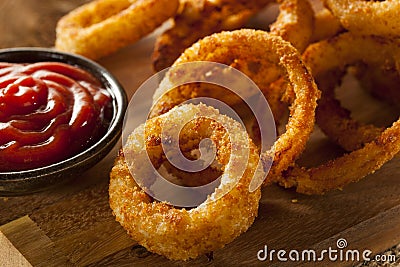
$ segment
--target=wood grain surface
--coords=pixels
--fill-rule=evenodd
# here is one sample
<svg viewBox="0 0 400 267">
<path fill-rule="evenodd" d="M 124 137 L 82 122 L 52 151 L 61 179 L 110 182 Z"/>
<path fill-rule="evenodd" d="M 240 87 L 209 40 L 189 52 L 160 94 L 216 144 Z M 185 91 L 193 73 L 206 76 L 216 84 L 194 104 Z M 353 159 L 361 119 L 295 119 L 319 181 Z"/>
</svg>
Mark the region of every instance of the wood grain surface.
<svg viewBox="0 0 400 267">
<path fill-rule="evenodd" d="M 164 257 L 149 253 L 129 237 L 119 224 L 115 221 L 108 204 L 108 175 L 120 143 L 98 165 L 84 173 L 78 174 L 70 182 L 48 191 L 17 197 L 0 197 L 0 266 L 6 266 L 6 261 L 22 266 L 28 262 L 34 266 L 217 266 L 266 266 L 272 262 L 260 262 L 256 255 L 265 245 L 274 250 L 311 249 L 321 250 L 336 246 L 336 241 L 340 238 L 346 239 L 350 248 L 360 250 L 369 249 L 376 254 L 400 242 L 400 207 L 399 158 L 395 158 L 378 171 L 357 183 L 346 187 L 343 191 L 335 191 L 322 196 L 306 196 L 275 186 L 270 186 L 264 190 L 257 219 L 249 230 L 224 248 L 214 253 L 214 261 L 204 256 L 190 262 L 168 261 Z M 56 21 L 64 14 L 78 5 L 89 1 L 69 1 L 1 0 L 0 8 L 0 47 L 35 46 L 51 47 L 54 43 Z M 111 71 L 120 81 L 130 97 L 139 85 L 152 75 L 150 59 L 156 33 L 100 61 L 102 65 Z M 357 91 L 352 92 L 342 89 L 339 94 L 345 105 L 352 106 L 356 118 L 383 123 L 394 120 L 398 115 L 398 110 L 371 101 L 368 96 Z M 316 129 L 302 161 L 305 165 L 314 165 L 342 152 Z M 324 262 L 323 265 L 351 266 L 356 262 Z M 295 264 L 317 266 L 319 264 L 298 262 Z M 366 110 L 365 103 L 372 103 Z M 275 261 L 276 267 L 283 264 Z"/>
<path fill-rule="evenodd" d="M 11 267 L 16 266 L 27 267 L 32 266 L 21 253 L 17 249 L 7 238 L 1 231 L 0 233 L 0 246 L 3 252 L 2 253 L 2 265 L 5 267 Z"/>
</svg>

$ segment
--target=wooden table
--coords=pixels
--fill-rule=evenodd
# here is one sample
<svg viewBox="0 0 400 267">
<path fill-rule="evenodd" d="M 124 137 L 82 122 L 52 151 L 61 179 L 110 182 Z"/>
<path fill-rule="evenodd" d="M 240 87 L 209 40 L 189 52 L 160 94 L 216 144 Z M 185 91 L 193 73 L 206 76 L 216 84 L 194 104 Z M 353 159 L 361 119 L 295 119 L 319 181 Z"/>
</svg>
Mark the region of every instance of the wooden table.
<svg viewBox="0 0 400 267">
<path fill-rule="evenodd" d="M 29 266 L 61 266 L 65 265 L 92 266 L 241 266 L 264 266 L 269 262 L 259 262 L 256 253 L 267 245 L 269 249 L 280 249 L 291 250 L 314 249 L 320 251 L 329 247 L 336 248 L 336 239 L 343 238 L 347 239 L 349 249 L 370 250 L 374 253 L 378 253 L 400 242 L 400 206 L 399 159 L 394 159 L 374 174 L 369 176 L 358 183 L 348 186 L 342 191 L 337 191 L 321 196 L 306 196 L 274 186 L 269 187 L 264 190 L 257 219 L 249 231 L 224 248 L 214 253 L 214 260 L 210 262 L 205 256 L 193 261 L 185 262 L 171 262 L 160 256 L 149 253 L 130 239 L 119 224 L 115 222 L 108 204 L 108 175 L 117 152 L 119 144 L 102 162 L 83 174 L 76 174 L 75 178 L 66 184 L 45 192 L 25 196 L 0 198 L 0 266 L 14 265 Z M 51 47 L 54 43 L 56 22 L 59 17 L 78 5 L 88 1 L 80 0 L 67 1 L 3 0 L 0 3 L 0 47 L 35 46 Z M 154 34 L 125 49 L 99 62 L 112 72 L 121 82 L 130 97 L 142 82 L 152 74 L 150 59 L 154 41 Z M 340 151 L 316 129 L 303 162 L 310 163 L 331 157 Z M 388 117 L 391 121 L 398 116 L 398 111 L 388 109 L 384 112 L 379 105 L 375 107 L 366 115 L 363 100 L 352 104 L 357 111 L 355 116 L 375 121 L 384 114 L 392 114 Z M 347 266 L 353 263 L 337 261 L 326 264 Z M 345 92 L 343 97 L 349 105 L 353 98 Z M 293 262 L 286 265 L 293 267 Z"/>
</svg>

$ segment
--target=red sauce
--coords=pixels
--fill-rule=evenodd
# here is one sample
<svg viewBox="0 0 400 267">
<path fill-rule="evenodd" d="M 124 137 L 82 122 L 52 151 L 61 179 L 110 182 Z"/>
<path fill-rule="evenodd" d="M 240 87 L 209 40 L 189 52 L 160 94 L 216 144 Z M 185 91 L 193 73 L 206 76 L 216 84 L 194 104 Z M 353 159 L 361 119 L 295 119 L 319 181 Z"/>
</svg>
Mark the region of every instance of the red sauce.
<svg viewBox="0 0 400 267">
<path fill-rule="evenodd" d="M 81 69 L 63 63 L 49 62 L 25 64 L 0 63 L 0 172 L 25 170 L 45 166 L 68 158 L 82 151 L 103 135 L 107 129 L 109 122 L 108 118 L 111 108 L 111 98 L 107 90 L 102 88 L 100 82 L 87 72 Z"/>
</svg>

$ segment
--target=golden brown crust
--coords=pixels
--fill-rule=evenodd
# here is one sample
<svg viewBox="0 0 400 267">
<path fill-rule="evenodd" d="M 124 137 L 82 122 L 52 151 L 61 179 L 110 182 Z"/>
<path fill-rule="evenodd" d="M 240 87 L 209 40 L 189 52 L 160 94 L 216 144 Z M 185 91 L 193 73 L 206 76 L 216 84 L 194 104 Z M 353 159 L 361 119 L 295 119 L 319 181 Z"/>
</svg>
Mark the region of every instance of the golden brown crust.
<svg viewBox="0 0 400 267">
<path fill-rule="evenodd" d="M 157 72 L 172 65 L 184 50 L 200 39 L 208 35 L 225 30 L 233 30 L 244 26 L 250 17 L 267 5 L 276 1 L 274 0 L 265 0 L 235 1 L 229 0 L 211 1 L 207 0 L 195 1 L 186 0 L 181 2 L 181 10 L 174 19 L 174 23 L 172 28 L 161 34 L 157 40 L 153 54 L 153 67 Z M 282 37 L 283 39 L 288 41 L 301 51 L 305 49 L 310 42 L 313 31 L 313 22 L 314 14 L 310 4 L 307 0 L 283 0 L 280 4 L 280 13 L 275 23 L 271 25 L 271 32 Z"/>
<path fill-rule="evenodd" d="M 225 30 L 233 30 L 244 26 L 248 19 L 263 7 L 275 0 L 252 0 L 248 1 L 242 0 L 239 1 L 235 0 L 185 0 L 181 2 L 180 12 L 175 16 L 172 28 L 168 30 L 159 36 L 156 42 L 153 54 L 153 68 L 158 71 L 171 66 L 184 50 L 200 39 L 208 35 Z"/>
<path fill-rule="evenodd" d="M 400 8 L 400 1 L 396 0 L 388 1 L 376 1 L 354 0 L 324 0 L 325 4 L 340 21 L 344 28 L 356 34 L 362 34 L 384 36 L 399 36 L 400 20 L 399 14 Z"/>
<path fill-rule="evenodd" d="M 314 114 L 316 106 L 316 101 L 319 97 L 319 92 L 308 69 L 303 63 L 300 55 L 296 49 L 280 37 L 261 31 L 244 29 L 230 32 L 223 32 L 211 35 L 196 43 L 185 51 L 173 65 L 195 61 L 211 61 L 231 65 L 243 72 L 253 80 L 261 90 L 269 91 L 270 83 L 275 81 L 282 76 L 289 83 L 288 90 L 294 90 L 294 96 L 291 103 L 291 116 L 286 127 L 286 132 L 279 137 L 274 146 L 274 162 L 267 179 L 266 184 L 274 180 L 296 160 L 303 150 L 314 125 Z M 200 94 L 199 88 L 187 85 L 163 94 L 162 90 L 166 90 L 170 88 L 159 88 L 160 92 L 155 93 L 159 96 L 164 95 L 160 99 L 155 98 L 156 103 L 151 116 L 155 116 L 164 113 L 166 108 L 174 106 L 185 100 L 196 97 Z"/>
<path fill-rule="evenodd" d="M 257 166 L 259 158 L 257 149 L 247 136 L 245 142 L 249 144 L 250 152 L 246 169 L 236 185 L 226 194 L 214 201 L 207 200 L 199 206 L 190 210 L 176 208 L 164 202 L 153 201 L 135 182 L 122 155 L 117 158 L 110 175 L 110 185 L 109 189 L 110 205 L 116 218 L 134 239 L 150 251 L 163 255 L 170 259 L 183 260 L 194 258 L 222 247 L 247 230 L 253 222 L 257 214 L 260 192 L 260 188 L 253 192 L 249 192 L 249 185 Z M 175 108 L 164 115 L 148 120 L 145 127 L 146 134 L 155 137 L 160 135 L 160 126 L 163 120 L 168 117 L 172 119 L 183 111 L 186 115 L 191 113 L 199 107 L 209 110 L 214 109 L 203 105 L 185 105 Z M 226 163 L 229 157 L 229 150 L 230 142 L 224 131 L 216 124 L 210 123 L 211 127 L 206 127 L 211 139 L 220 142 L 216 145 L 221 149 L 217 155 L 221 163 Z M 238 123 L 223 115 L 218 115 L 218 121 L 237 127 Z M 190 132 L 194 128 L 188 127 L 184 132 L 185 138 L 192 138 L 196 131 Z M 226 180 L 219 185 L 219 190 L 223 190 L 232 181 L 226 178 L 221 178 Z M 131 137 L 132 141 L 137 140 L 136 135 L 141 131 L 136 129 Z M 151 144 L 151 151 L 159 145 Z M 128 152 L 133 147 L 124 147 Z M 148 143 L 150 138 L 144 138 Z M 239 128 L 233 132 L 239 132 Z M 199 134 L 205 134 L 201 130 Z M 151 152 L 151 156 L 156 155 Z"/>
<path fill-rule="evenodd" d="M 312 36 L 310 41 L 312 43 L 327 39 L 332 37 L 338 34 L 344 30 L 338 18 L 335 17 L 328 9 L 324 8 L 323 9 L 316 11 L 315 10 L 314 19 L 314 23 Z"/>
<path fill-rule="evenodd" d="M 279 14 L 277 20 L 271 26 L 271 33 L 280 36 L 285 40 L 288 41 L 296 48 L 301 52 L 303 52 L 309 44 L 313 31 L 314 17 L 314 13 L 311 5 L 308 0 L 284 0 L 280 2 L 279 10 Z"/>
<path fill-rule="evenodd" d="M 330 79 L 326 80 L 327 77 L 333 77 L 325 74 L 335 71 L 342 73 L 347 66 L 361 62 L 372 65 L 399 66 L 400 52 L 398 44 L 392 40 L 371 36 L 360 36 L 349 33 L 345 33 L 332 39 L 311 45 L 304 53 L 305 60 L 309 65 L 323 94 L 317 112 L 318 125 L 331 136 L 341 134 L 342 139 L 335 139 L 339 142 L 350 134 L 358 134 L 360 139 L 373 137 L 379 129 L 372 126 L 361 128 L 359 123 L 350 118 L 348 113 L 342 109 L 334 99 L 333 91 L 337 82 Z M 380 135 L 366 143 L 360 148 L 317 167 L 307 169 L 296 166 L 286 171 L 280 183 L 286 187 L 296 187 L 298 192 L 309 194 L 321 194 L 327 191 L 341 188 L 349 183 L 357 181 L 378 169 L 400 151 L 400 119 L 390 127 L 383 131 Z M 361 134 L 364 129 L 370 131 L 365 135 Z M 348 129 L 349 126 L 356 127 Z M 334 134 L 330 130 L 336 131 Z M 342 117 L 344 112 L 346 116 Z M 320 114 L 323 112 L 328 114 Z"/>
<path fill-rule="evenodd" d="M 97 59 L 110 54 L 115 51 L 138 40 L 151 32 L 166 20 L 174 15 L 178 7 L 178 0 L 95 0 L 79 7 L 63 17 L 59 21 L 56 28 L 56 38 L 55 47 L 60 50 L 80 54 L 92 59 Z"/>
</svg>

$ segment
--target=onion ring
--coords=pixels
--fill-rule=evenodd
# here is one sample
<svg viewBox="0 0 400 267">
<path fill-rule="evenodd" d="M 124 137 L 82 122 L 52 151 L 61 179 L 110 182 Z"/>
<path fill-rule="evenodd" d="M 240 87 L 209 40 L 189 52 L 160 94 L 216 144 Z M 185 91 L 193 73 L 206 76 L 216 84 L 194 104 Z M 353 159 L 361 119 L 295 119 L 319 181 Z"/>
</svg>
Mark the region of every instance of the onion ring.
<svg viewBox="0 0 400 267">
<path fill-rule="evenodd" d="M 339 101 L 334 98 L 334 89 L 341 77 L 332 77 L 329 86 L 326 77 L 323 85 L 325 97 L 322 98 L 317 109 L 316 116 L 317 123 L 323 132 L 335 142 L 347 151 L 351 151 L 362 148 L 364 144 L 372 141 L 384 131 L 384 127 L 376 127 L 375 125 L 362 123 L 351 118 L 351 112 L 342 107 Z M 362 61 L 362 65 L 366 70 L 368 75 L 373 74 L 378 75 L 379 70 L 384 69 L 391 72 L 391 78 L 399 80 L 397 67 L 400 61 L 397 57 L 400 53 L 397 47 L 398 43 L 376 37 L 361 37 L 357 38 L 348 34 L 340 37 L 338 41 L 333 41 L 331 45 L 334 49 L 340 49 L 344 42 L 349 42 L 349 44 L 360 45 L 363 43 L 369 53 L 374 53 L 374 55 L 363 55 L 357 54 L 350 59 L 345 58 L 347 55 L 342 56 L 343 64 L 352 64 L 359 68 L 360 64 L 356 64 Z M 372 82 L 374 77 L 368 76 L 368 82 Z M 384 83 L 381 88 L 389 90 Z M 389 82 L 385 78 L 381 77 L 381 81 Z M 376 79 L 373 85 L 378 86 Z M 344 70 L 344 66 L 340 65 L 340 69 Z M 335 76 L 340 76 L 340 72 Z M 380 91 L 376 88 L 375 91 Z"/>
<path fill-rule="evenodd" d="M 310 46 L 304 53 L 304 59 L 310 67 L 323 94 L 317 110 L 317 120 L 321 128 L 326 131 L 325 125 L 333 123 L 335 128 L 354 130 L 347 126 L 353 124 L 352 118 L 344 120 L 338 102 L 332 101 L 334 88 L 337 83 L 336 76 L 331 73 L 342 73 L 347 66 L 363 61 L 373 65 L 383 63 L 387 66 L 394 66 L 397 70 L 399 66 L 400 52 L 397 42 L 372 36 L 357 36 L 350 33 L 346 33 L 329 40 L 320 42 Z M 400 118 L 377 137 L 360 148 L 317 167 L 307 169 L 296 166 L 289 169 L 283 173 L 282 178 L 279 182 L 286 187 L 297 187 L 297 192 L 308 194 L 321 194 L 327 191 L 343 187 L 349 183 L 357 181 L 378 169 L 400 151 Z M 329 122 L 327 116 L 320 117 L 329 110 Z M 364 138 L 360 134 L 359 139 Z M 340 125 L 335 124 L 338 120 Z"/>
<path fill-rule="evenodd" d="M 399 36 L 400 20 L 399 14 L 400 8 L 400 1 L 396 0 L 388 1 L 377 1 L 355 0 L 324 0 L 325 4 L 340 21 L 344 28 L 352 32 L 359 34 L 385 36 Z"/>
<path fill-rule="evenodd" d="M 212 61 L 233 66 L 248 75 L 261 89 L 268 90 L 270 83 L 276 81 L 283 76 L 288 84 L 286 88 L 292 92 L 294 96 L 290 101 L 291 116 L 286 127 L 286 132 L 281 135 L 274 145 L 275 156 L 274 161 L 264 185 L 272 182 L 276 176 L 289 167 L 297 158 L 303 150 L 314 125 L 314 114 L 319 93 L 312 76 L 304 64 L 298 51 L 288 42 L 279 37 L 266 32 L 247 29 L 237 30 L 238 31 L 216 33 L 205 38 L 186 50 L 177 60 L 174 65 L 195 61 Z M 197 97 L 202 94 L 198 86 L 186 85 L 167 92 L 170 88 L 159 88 L 156 92 L 153 99 L 154 104 L 151 116 L 157 116 L 186 100 Z M 264 153 L 263 160 L 270 160 L 270 156 Z"/>
<path fill-rule="evenodd" d="M 313 33 L 313 23 L 314 13 L 310 3 L 306 0 L 284 0 L 280 2 L 279 10 L 279 14 L 275 22 L 271 25 L 270 29 L 271 33 L 280 36 L 285 40 L 288 41 L 296 48 L 301 52 L 303 52 L 309 44 L 311 37 Z"/>
<path fill-rule="evenodd" d="M 180 10 L 174 19 L 174 23 L 171 29 L 167 30 L 157 38 L 153 55 L 153 67 L 155 71 L 159 71 L 172 65 L 184 50 L 200 39 L 213 33 L 219 32 L 223 30 L 232 30 L 240 28 L 259 10 L 270 3 L 274 2 L 274 0 L 251 0 L 247 1 L 225 0 L 220 0 L 216 1 L 210 0 L 201 0 L 197 1 L 189 0 L 182 0 Z"/>
<path fill-rule="evenodd" d="M 118 49 L 135 42 L 146 35 L 150 33 L 159 26 L 166 20 L 175 14 L 178 7 L 179 0 L 96 0 L 79 7 L 63 17 L 58 21 L 56 29 L 56 40 L 55 45 L 56 49 L 68 52 L 77 53 L 92 59 L 97 59 L 110 54 Z"/>
<path fill-rule="evenodd" d="M 233 30 L 244 26 L 250 17 L 262 8 L 276 1 L 273 0 L 256 0 L 239 2 L 230 0 L 216 1 L 204 0 L 200 3 L 193 1 L 184 1 L 182 10 L 175 18 L 174 26 L 161 35 L 157 40 L 153 56 L 153 67 L 157 72 L 172 65 L 182 52 L 198 40 L 208 35 L 225 30 Z M 307 0 L 282 0 L 280 6 L 280 14 L 275 23 L 271 25 L 271 32 L 290 42 L 302 52 L 309 44 L 312 33 L 313 13 L 311 6 Z"/>
<path fill-rule="evenodd" d="M 249 185 L 257 167 L 259 158 L 257 149 L 239 123 L 229 117 L 222 115 L 215 109 L 202 104 L 198 105 L 189 104 L 177 107 L 162 115 L 149 120 L 143 125 L 139 126 L 131 135 L 123 153 L 117 158 L 110 175 L 110 185 L 109 189 L 110 205 L 116 218 L 134 239 L 149 250 L 175 260 L 186 260 L 219 249 L 247 230 L 253 222 L 257 214 L 261 191 L 260 187 L 253 192 L 248 192 Z M 239 141 L 249 146 L 249 153 L 245 165 L 243 176 L 233 179 L 234 174 L 224 173 L 219 186 L 206 201 L 197 207 L 189 210 L 176 208 L 164 202 L 156 202 L 139 187 L 128 168 L 124 156 L 144 147 L 153 163 L 159 167 L 165 159 L 161 146 L 161 126 L 169 120 L 176 121 L 188 116 L 193 119 L 188 127 L 182 129 L 179 137 L 191 142 L 182 142 L 184 147 L 180 146 L 184 150 L 196 147 L 195 141 L 201 136 L 210 138 L 216 143 L 217 151 L 217 159 L 226 169 L 230 157 L 231 149 L 231 136 L 227 135 L 220 123 L 229 125 L 234 128 L 234 134 L 243 132 L 245 139 Z M 213 115 L 217 120 L 212 121 L 198 117 L 190 117 L 194 113 L 204 114 L 203 110 Z M 233 184 L 233 188 L 221 197 L 215 200 L 213 198 Z M 194 128 L 190 128 L 194 125 L 198 125 Z M 138 160 L 138 166 L 142 161 Z M 232 163 L 234 169 L 236 164 Z"/>
</svg>

